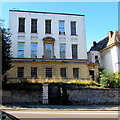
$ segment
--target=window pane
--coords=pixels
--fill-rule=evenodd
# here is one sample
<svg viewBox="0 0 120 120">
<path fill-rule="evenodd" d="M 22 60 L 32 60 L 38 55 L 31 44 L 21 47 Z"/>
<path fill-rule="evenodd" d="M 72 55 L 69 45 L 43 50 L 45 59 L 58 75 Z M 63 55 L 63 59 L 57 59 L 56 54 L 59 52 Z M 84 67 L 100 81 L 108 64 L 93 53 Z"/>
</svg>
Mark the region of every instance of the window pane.
<svg viewBox="0 0 120 120">
<path fill-rule="evenodd" d="M 65 34 L 64 25 L 65 22 L 63 21 L 59 21 L 59 34 Z"/>
<path fill-rule="evenodd" d="M 24 67 L 18 67 L 17 72 L 17 77 L 19 78 L 23 78 L 24 76 Z"/>
<path fill-rule="evenodd" d="M 23 58 L 24 56 L 24 43 L 18 43 L 18 58 Z"/>
<path fill-rule="evenodd" d="M 64 59 L 65 57 L 65 49 L 66 45 L 62 44 L 60 46 L 60 58 Z"/>
<path fill-rule="evenodd" d="M 52 78 L 52 68 L 46 68 L 46 77 L 48 78 Z"/>
<path fill-rule="evenodd" d="M 25 32 L 25 18 L 19 18 L 19 30 L 17 31 L 21 32 Z"/>
<path fill-rule="evenodd" d="M 31 67 L 31 77 L 37 78 L 37 67 Z"/>
<path fill-rule="evenodd" d="M 77 53 L 78 55 L 77 50 L 77 45 L 72 45 L 72 59 L 77 59 Z"/>
<path fill-rule="evenodd" d="M 77 68 L 73 68 L 73 77 L 75 78 L 79 78 L 79 69 Z"/>
<path fill-rule="evenodd" d="M 37 33 L 37 19 L 31 19 L 31 33 Z"/>
<path fill-rule="evenodd" d="M 31 43 L 31 58 L 37 58 L 37 43 Z"/>
<path fill-rule="evenodd" d="M 66 78 L 66 68 L 62 68 L 61 67 L 60 72 L 61 77 Z"/>
<path fill-rule="evenodd" d="M 76 35 L 76 22 L 71 22 L 71 35 Z"/>
<path fill-rule="evenodd" d="M 45 33 L 51 34 L 51 20 L 45 20 Z"/>
<path fill-rule="evenodd" d="M 46 47 L 45 52 L 45 58 L 52 58 L 52 44 L 45 44 L 45 49 Z"/>
</svg>

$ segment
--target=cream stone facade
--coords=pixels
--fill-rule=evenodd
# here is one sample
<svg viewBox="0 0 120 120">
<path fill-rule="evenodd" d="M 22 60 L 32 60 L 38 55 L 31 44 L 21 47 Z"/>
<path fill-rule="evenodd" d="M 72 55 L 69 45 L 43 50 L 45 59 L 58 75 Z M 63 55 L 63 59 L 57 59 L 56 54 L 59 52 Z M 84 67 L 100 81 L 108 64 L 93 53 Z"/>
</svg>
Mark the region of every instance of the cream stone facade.
<svg viewBox="0 0 120 120">
<path fill-rule="evenodd" d="M 55 77 L 57 78 L 62 77 L 65 79 L 71 79 L 75 78 L 76 79 L 88 80 L 90 79 L 90 75 L 89 73 L 91 69 L 94 73 L 94 77 L 95 81 L 98 76 L 98 69 L 97 64 L 93 63 L 91 64 L 88 62 L 86 45 L 84 15 L 72 14 L 59 13 L 41 12 L 29 11 L 13 10 L 9 10 L 10 14 L 9 19 L 10 23 L 9 27 L 12 34 L 11 38 L 12 42 L 12 46 L 11 48 L 13 56 L 13 58 L 12 63 L 14 67 L 9 70 L 8 73 L 8 79 L 11 80 L 15 80 L 26 77 L 26 78 L 30 78 L 34 77 L 37 79 L 38 77 L 47 78 L 51 78 Z"/>
</svg>

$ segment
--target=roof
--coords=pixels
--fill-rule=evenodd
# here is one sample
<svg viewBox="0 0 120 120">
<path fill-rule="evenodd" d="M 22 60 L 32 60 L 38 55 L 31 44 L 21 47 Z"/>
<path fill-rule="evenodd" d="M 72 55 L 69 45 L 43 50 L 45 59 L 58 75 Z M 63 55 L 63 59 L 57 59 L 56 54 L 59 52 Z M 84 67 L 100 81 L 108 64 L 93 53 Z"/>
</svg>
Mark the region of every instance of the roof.
<svg viewBox="0 0 120 120">
<path fill-rule="evenodd" d="M 108 36 L 106 37 L 91 47 L 90 51 L 99 51 L 105 48 L 106 46 L 107 48 L 107 44 L 109 40 L 109 37 Z"/>
<path fill-rule="evenodd" d="M 78 14 L 74 14 L 64 13 L 60 13 L 48 12 L 44 12 L 34 11 L 22 10 L 10 10 L 8 11 L 19 12 L 26 12 L 33 13 L 37 13 L 50 14 L 54 14 L 67 15 L 79 16 L 83 16 L 85 15 Z"/>
</svg>

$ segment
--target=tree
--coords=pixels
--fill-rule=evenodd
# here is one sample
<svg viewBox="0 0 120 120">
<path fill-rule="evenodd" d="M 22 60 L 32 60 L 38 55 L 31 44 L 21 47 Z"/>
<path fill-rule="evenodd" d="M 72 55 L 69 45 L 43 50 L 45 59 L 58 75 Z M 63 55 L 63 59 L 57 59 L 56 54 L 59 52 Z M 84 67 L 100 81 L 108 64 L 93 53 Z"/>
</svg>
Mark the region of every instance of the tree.
<svg viewBox="0 0 120 120">
<path fill-rule="evenodd" d="M 11 34 L 10 35 L 9 29 L 7 29 L 3 28 L 1 24 L 0 25 L 1 25 L 0 28 L 0 38 L 2 38 L 2 78 L 3 82 L 6 82 L 6 74 L 7 76 L 6 72 L 11 69 L 12 65 L 11 62 L 12 56 L 10 48 L 11 48 L 11 42 L 10 38 Z"/>
</svg>

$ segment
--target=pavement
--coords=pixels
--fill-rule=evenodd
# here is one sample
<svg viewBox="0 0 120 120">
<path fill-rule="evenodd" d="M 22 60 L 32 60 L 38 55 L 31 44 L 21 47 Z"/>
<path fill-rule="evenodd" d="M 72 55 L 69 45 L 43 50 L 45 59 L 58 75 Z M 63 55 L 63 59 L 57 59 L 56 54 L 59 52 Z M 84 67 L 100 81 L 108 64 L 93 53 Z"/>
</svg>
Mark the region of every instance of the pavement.
<svg viewBox="0 0 120 120">
<path fill-rule="evenodd" d="M 1 111 L 2 110 L 13 111 L 120 111 L 120 106 L 116 105 L 77 105 L 75 106 L 71 105 L 67 106 L 61 105 L 4 105 L 0 106 Z"/>
</svg>

